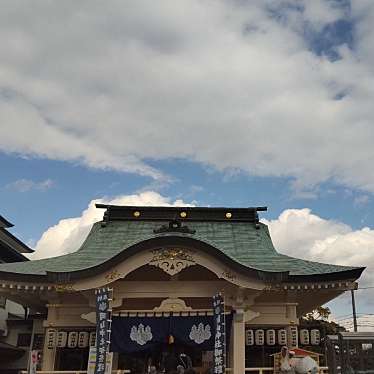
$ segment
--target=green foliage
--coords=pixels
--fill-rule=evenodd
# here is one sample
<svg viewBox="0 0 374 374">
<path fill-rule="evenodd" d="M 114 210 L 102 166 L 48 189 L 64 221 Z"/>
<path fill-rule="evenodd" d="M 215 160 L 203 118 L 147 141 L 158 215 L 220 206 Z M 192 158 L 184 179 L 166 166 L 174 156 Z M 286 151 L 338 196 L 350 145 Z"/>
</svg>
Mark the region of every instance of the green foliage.
<svg viewBox="0 0 374 374">
<path fill-rule="evenodd" d="M 337 332 L 346 331 L 345 328 L 334 322 L 328 320 L 331 314 L 331 310 L 327 307 L 320 306 L 311 312 L 301 317 L 300 325 L 312 328 L 317 328 L 323 331 L 323 335 L 333 335 L 339 333 Z"/>
</svg>

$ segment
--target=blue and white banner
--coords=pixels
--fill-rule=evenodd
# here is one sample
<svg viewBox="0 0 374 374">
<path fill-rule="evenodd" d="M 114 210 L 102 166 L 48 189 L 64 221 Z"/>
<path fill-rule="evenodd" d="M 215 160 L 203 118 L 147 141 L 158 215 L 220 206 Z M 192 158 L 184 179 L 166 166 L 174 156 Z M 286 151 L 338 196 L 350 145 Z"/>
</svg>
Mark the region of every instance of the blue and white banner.
<svg viewBox="0 0 374 374">
<path fill-rule="evenodd" d="M 214 345 L 214 321 L 213 316 L 199 315 L 201 316 L 171 316 L 149 317 L 112 317 L 111 351 L 116 352 L 125 352 L 130 353 L 149 349 L 161 343 L 162 344 L 168 343 L 169 337 L 172 336 L 175 343 L 180 343 L 195 347 L 204 350 L 211 350 Z"/>
<path fill-rule="evenodd" d="M 214 374 L 223 374 L 225 371 L 226 342 L 226 333 L 225 314 L 224 299 L 220 293 L 213 297 L 213 313 L 215 330 L 214 343 Z"/>
<path fill-rule="evenodd" d="M 105 288 L 101 289 L 97 289 L 96 292 L 96 351 L 96 357 L 95 374 L 104 374 L 105 372 L 107 351 L 108 351 L 109 337 L 109 289 Z"/>
</svg>

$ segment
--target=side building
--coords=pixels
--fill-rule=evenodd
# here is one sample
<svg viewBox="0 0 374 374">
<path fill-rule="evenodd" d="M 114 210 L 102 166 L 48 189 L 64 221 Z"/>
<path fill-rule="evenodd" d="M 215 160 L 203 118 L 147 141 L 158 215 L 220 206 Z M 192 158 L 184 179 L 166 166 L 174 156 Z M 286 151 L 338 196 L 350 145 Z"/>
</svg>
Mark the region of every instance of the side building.
<svg viewBox="0 0 374 374">
<path fill-rule="evenodd" d="M 10 370 L 12 367 L 14 371 L 26 368 L 28 359 L 28 351 L 32 335 L 33 321 L 28 318 L 28 309 L 6 297 L 6 296 L 0 293 L 0 372 Z M 9 230 L 14 225 L 0 215 L 0 263 L 26 262 L 30 260 L 23 254 L 34 252 L 29 247 L 13 235 Z"/>
<path fill-rule="evenodd" d="M 150 359 L 162 369 L 162 357 L 176 351 L 188 353 L 198 374 L 208 372 L 212 365 L 213 350 L 212 297 L 220 291 L 224 296 L 226 308 L 227 365 L 234 374 L 244 374 L 245 368 L 271 366 L 274 355 L 285 345 L 291 348 L 320 346 L 322 332 L 317 329 L 299 329 L 299 317 L 341 294 L 357 287 L 356 281 L 365 268 L 325 264 L 283 255 L 275 249 L 267 226 L 259 221 L 259 213 L 267 208 L 153 207 L 100 205 L 96 207 L 104 210 L 103 220 L 94 224 L 86 239 L 78 251 L 54 258 L 0 265 L 0 294 L 40 312 L 40 317 L 47 310 L 43 324 L 44 337 L 41 352 L 41 369 L 47 371 L 86 370 L 89 346 L 95 344 L 96 315 L 95 310 L 95 289 L 108 286 L 114 291 L 111 303 L 113 325 L 110 348 L 114 353 L 113 370 L 127 369 L 139 374 L 145 372 L 144 363 Z"/>
</svg>

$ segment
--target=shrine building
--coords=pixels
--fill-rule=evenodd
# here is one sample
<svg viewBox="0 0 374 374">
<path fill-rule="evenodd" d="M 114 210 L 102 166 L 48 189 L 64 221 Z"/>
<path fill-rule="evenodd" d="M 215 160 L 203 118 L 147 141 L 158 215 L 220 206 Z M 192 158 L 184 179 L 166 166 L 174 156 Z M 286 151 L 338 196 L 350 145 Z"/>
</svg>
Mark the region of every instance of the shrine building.
<svg viewBox="0 0 374 374">
<path fill-rule="evenodd" d="M 22 332 L 28 330 L 33 321 L 24 321 L 25 311 L 23 306 L 13 302 L 5 297 L 4 294 L 0 294 L 0 374 L 5 366 L 9 369 L 10 361 L 12 368 L 24 367 L 27 363 L 28 358 L 26 352 L 22 347 Z M 0 215 L 0 263 L 8 263 L 29 261 L 24 254 L 34 252 L 29 247 L 16 237 L 9 231 L 14 225 Z M 29 346 L 28 342 L 24 343 Z"/>
<path fill-rule="evenodd" d="M 150 357 L 159 365 L 165 351 L 173 347 L 189 354 L 196 372 L 205 374 L 212 365 L 213 338 L 212 313 L 212 297 L 220 291 L 224 297 L 226 312 L 227 366 L 234 374 L 244 374 L 246 368 L 272 365 L 272 355 L 280 351 L 281 346 L 297 347 L 318 352 L 323 334 L 318 328 L 310 330 L 298 327 L 300 317 L 347 291 L 357 287 L 356 281 L 365 268 L 333 265 L 291 257 L 280 253 L 275 249 L 267 226 L 259 221 L 258 213 L 267 208 L 154 207 L 95 205 L 104 212 L 102 221 L 96 223 L 77 252 L 57 257 L 32 261 L 0 264 L 0 295 L 29 308 L 31 314 L 37 317 L 37 348 L 42 352 L 39 370 L 50 371 L 86 370 L 89 346 L 95 344 L 95 288 L 110 287 L 113 293 L 111 304 L 113 324 L 110 350 L 114 352 L 113 370 L 129 370 L 135 373 L 145 372 L 144 363 Z"/>
</svg>

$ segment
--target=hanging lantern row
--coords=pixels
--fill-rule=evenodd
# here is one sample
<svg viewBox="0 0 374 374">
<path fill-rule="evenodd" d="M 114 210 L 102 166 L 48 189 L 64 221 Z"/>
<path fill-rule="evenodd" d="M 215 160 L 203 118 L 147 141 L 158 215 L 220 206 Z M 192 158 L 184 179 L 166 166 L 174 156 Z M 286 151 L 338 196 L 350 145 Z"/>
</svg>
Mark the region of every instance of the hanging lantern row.
<svg viewBox="0 0 374 374">
<path fill-rule="evenodd" d="M 285 328 L 277 331 L 273 329 L 265 330 L 261 329 L 254 330 L 250 329 L 246 331 L 246 346 L 261 345 L 274 345 L 278 342 L 279 345 L 286 345 L 287 341 L 287 334 Z"/>
<path fill-rule="evenodd" d="M 47 332 L 47 349 L 60 348 L 86 348 L 89 346 L 95 346 L 96 342 L 96 331 L 87 332 L 89 331 L 69 331 L 71 332 L 63 331 L 58 331 L 54 329 L 49 329 Z"/>
<path fill-rule="evenodd" d="M 260 329 L 246 329 L 245 342 L 247 346 L 251 346 L 258 345 L 258 346 L 267 345 L 271 346 L 278 345 L 282 346 L 287 345 L 291 347 L 298 347 L 299 334 L 300 335 L 300 345 L 320 345 L 320 331 L 317 329 L 313 329 L 309 331 L 308 329 L 301 329 L 298 335 L 298 330 L 296 326 L 291 326 L 288 330 L 284 329 L 274 330 L 276 329 L 266 329 L 268 330 Z"/>
<path fill-rule="evenodd" d="M 301 329 L 300 332 L 300 343 L 303 345 L 319 345 L 321 341 L 320 331 L 317 329 L 313 329 L 309 331 L 310 330 L 305 329 Z"/>
</svg>

